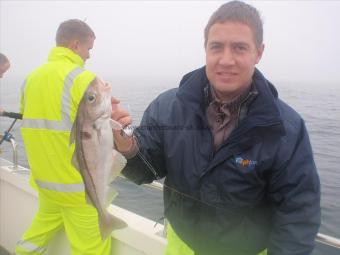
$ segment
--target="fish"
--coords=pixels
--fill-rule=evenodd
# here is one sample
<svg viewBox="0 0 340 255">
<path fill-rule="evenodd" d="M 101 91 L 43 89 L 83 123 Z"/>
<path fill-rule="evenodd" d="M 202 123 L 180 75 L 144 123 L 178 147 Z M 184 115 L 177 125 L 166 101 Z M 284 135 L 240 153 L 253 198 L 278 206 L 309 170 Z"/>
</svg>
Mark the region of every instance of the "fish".
<svg viewBox="0 0 340 255">
<path fill-rule="evenodd" d="M 121 124 L 111 119 L 111 113 L 112 109 L 111 102 L 111 94 L 112 86 L 101 79 L 96 77 L 87 88 L 79 104 L 76 116 L 71 131 L 70 140 L 70 144 L 75 143 L 75 148 L 72 159 L 72 164 L 81 173 L 85 188 L 85 195 L 87 203 L 92 204 L 96 209 L 98 213 L 99 228 L 102 239 L 105 240 L 111 233 L 115 229 L 120 229 L 128 226 L 125 222 L 111 214 L 108 210 L 109 206 L 118 193 L 112 186 L 112 182 L 119 174 L 126 164 L 126 158 L 114 148 L 114 141 L 112 129 L 121 130 L 122 128 Z"/>
</svg>

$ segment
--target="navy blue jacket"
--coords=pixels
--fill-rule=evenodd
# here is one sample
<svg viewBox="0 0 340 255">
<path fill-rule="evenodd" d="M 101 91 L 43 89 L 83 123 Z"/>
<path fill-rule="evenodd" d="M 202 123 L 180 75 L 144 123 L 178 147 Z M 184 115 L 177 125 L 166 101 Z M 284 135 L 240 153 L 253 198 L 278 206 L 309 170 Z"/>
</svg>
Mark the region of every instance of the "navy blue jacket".
<svg viewBox="0 0 340 255">
<path fill-rule="evenodd" d="M 253 85 L 259 94 L 249 104 L 241 106 L 242 112 L 247 112 L 245 116 L 218 150 L 214 152 L 212 134 L 209 128 L 205 114 L 207 105 L 204 89 L 208 83 L 204 67 L 185 75 L 179 87 L 165 92 L 153 101 L 145 111 L 140 127 L 136 130 L 136 134 L 141 154 L 152 165 L 151 170 L 139 155 L 129 160 L 127 166 L 123 171 L 124 175 L 138 184 L 150 182 L 158 178 L 165 177 L 164 200 L 164 212 L 170 223 L 180 238 L 188 244 L 198 255 L 244 255 L 256 254 L 267 247 L 269 255 L 303 255 L 310 254 L 314 247 L 314 240 L 320 224 L 320 186 L 309 139 L 304 122 L 294 110 L 278 98 L 277 89 L 256 69 L 253 77 Z"/>
</svg>

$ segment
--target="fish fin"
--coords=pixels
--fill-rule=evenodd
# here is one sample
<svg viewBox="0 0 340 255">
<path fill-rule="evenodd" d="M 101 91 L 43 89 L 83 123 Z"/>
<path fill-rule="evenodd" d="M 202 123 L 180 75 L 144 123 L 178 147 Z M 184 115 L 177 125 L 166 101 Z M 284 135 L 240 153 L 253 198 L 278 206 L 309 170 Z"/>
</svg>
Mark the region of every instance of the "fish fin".
<svg viewBox="0 0 340 255">
<path fill-rule="evenodd" d="M 104 217 L 99 217 L 99 224 L 102 240 L 104 240 L 110 236 L 113 230 L 118 229 L 124 228 L 128 226 L 128 224 L 124 221 L 116 217 L 110 213 L 108 212 L 107 212 L 102 216 Z"/>
<path fill-rule="evenodd" d="M 97 130 L 100 130 L 103 126 L 103 125 L 105 122 L 106 121 L 101 118 L 99 118 L 96 120 L 95 121 L 92 127 Z"/>
<path fill-rule="evenodd" d="M 110 124 L 112 129 L 120 131 L 118 130 L 122 130 L 122 125 L 118 122 L 112 119 L 110 119 Z"/>
<path fill-rule="evenodd" d="M 76 156 L 76 152 L 74 152 L 71 160 L 72 165 L 74 166 L 76 170 L 80 171 L 79 163 L 77 157 Z"/>
<path fill-rule="evenodd" d="M 109 189 L 107 197 L 106 205 L 110 205 L 115 198 L 117 197 L 118 193 L 112 186 L 112 184 L 110 184 L 109 186 L 108 184 L 108 189 Z"/>
<path fill-rule="evenodd" d="M 120 153 L 117 150 L 113 150 L 112 154 L 113 158 L 113 163 L 111 169 L 111 171 L 108 182 L 111 183 L 120 173 L 124 168 L 125 167 L 127 162 L 125 157 Z"/>
</svg>

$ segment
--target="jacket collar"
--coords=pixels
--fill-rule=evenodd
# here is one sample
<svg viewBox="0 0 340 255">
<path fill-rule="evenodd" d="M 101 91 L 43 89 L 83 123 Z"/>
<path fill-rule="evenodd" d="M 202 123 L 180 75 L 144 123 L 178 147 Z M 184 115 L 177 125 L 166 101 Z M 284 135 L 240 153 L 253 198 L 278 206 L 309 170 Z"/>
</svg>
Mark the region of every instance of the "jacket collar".
<svg viewBox="0 0 340 255">
<path fill-rule="evenodd" d="M 71 49 L 63 47 L 55 47 L 51 49 L 51 50 L 48 57 L 48 61 L 65 60 L 75 64 L 81 67 L 84 67 L 84 62 L 82 58 L 71 50 Z"/>
<path fill-rule="evenodd" d="M 178 98 L 187 106 L 192 108 L 197 111 L 198 110 L 204 111 L 208 103 L 207 100 L 207 96 L 205 88 L 209 83 L 206 74 L 205 70 L 205 66 L 201 68 L 193 71 L 183 76 L 182 80 L 180 82 L 179 88 L 177 94 Z"/>
<path fill-rule="evenodd" d="M 258 92 L 258 95 L 251 102 L 248 106 L 247 116 L 240 123 L 240 128 L 249 130 L 251 128 L 255 126 L 270 125 L 281 123 L 280 113 L 276 102 L 278 95 L 277 91 L 273 85 L 268 81 L 265 78 L 259 70 L 255 69 L 253 76 L 253 85 Z M 209 82 L 206 75 L 205 66 L 185 75 L 182 79 L 176 96 L 182 101 L 185 106 L 191 108 L 202 116 L 205 116 L 206 102 L 206 96 L 204 89 Z"/>
</svg>

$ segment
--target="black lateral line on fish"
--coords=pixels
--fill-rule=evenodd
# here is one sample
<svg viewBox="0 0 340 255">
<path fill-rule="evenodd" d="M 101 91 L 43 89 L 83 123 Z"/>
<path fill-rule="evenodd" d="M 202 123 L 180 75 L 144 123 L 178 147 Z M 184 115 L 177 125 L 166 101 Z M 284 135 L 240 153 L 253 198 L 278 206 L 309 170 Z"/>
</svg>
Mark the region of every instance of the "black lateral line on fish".
<svg viewBox="0 0 340 255">
<path fill-rule="evenodd" d="M 84 154 L 84 152 L 81 140 L 80 138 L 80 151 L 81 155 L 84 160 L 83 161 L 84 164 L 88 175 L 91 182 L 91 184 L 93 187 L 94 192 L 95 194 L 95 198 L 99 205 L 99 208 L 97 208 L 104 216 L 104 213 L 99 202 L 97 191 L 96 191 L 94 182 L 92 177 L 88 170 L 89 169 Z M 94 201 L 93 202 L 90 196 L 89 197 L 92 202 L 94 207 L 96 207 Z M 84 180 L 84 185 L 85 183 L 85 181 Z M 87 187 L 86 186 L 86 185 L 83 186 Z M 90 193 L 88 192 L 87 192 L 88 194 Z M 85 177 L 84 179 L 85 180 Z"/>
</svg>

